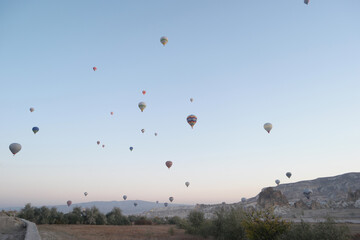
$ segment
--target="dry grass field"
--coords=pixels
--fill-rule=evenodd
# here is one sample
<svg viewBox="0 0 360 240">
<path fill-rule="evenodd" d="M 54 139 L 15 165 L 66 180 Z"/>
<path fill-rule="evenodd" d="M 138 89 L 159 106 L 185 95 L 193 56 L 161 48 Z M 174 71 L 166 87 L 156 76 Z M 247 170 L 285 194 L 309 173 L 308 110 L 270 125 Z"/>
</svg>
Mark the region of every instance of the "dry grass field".
<svg viewBox="0 0 360 240">
<path fill-rule="evenodd" d="M 184 233 L 184 230 L 176 228 L 176 225 L 157 225 L 129 226 L 125 226 L 83 225 L 37 225 L 40 234 L 43 240 L 59 240 L 63 239 L 70 240 L 119 240 L 142 239 L 157 240 L 155 239 L 164 240 L 199 240 L 204 238 L 189 235 Z M 173 229 L 173 234 L 170 234 L 171 228 Z"/>
</svg>

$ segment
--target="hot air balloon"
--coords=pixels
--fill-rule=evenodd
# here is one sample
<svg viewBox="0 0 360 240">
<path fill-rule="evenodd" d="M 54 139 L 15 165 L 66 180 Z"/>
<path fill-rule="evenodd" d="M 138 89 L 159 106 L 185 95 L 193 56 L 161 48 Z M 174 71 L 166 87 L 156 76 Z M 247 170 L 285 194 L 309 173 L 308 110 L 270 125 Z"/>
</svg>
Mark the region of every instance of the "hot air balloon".
<svg viewBox="0 0 360 240">
<path fill-rule="evenodd" d="M 164 205 L 166 208 L 168 205 L 168 203 L 165 202 Z"/>
<path fill-rule="evenodd" d="M 84 192 L 84 195 L 87 196 L 89 194 L 86 192 Z"/>
<path fill-rule="evenodd" d="M 174 198 L 173 197 L 169 197 L 170 202 L 173 202 Z"/>
<path fill-rule="evenodd" d="M 197 117 L 194 115 L 190 115 L 187 117 L 187 121 L 189 125 L 193 128 L 193 127 L 196 123 L 197 121 Z"/>
<path fill-rule="evenodd" d="M 128 148 L 131 150 L 129 151 L 133 151 L 133 147 Z"/>
<path fill-rule="evenodd" d="M 190 98 L 190 102 L 193 102 L 193 98 Z"/>
<path fill-rule="evenodd" d="M 98 69 L 95 67 L 93 67 L 93 71 L 96 71 Z"/>
<path fill-rule="evenodd" d="M 264 128 L 269 134 L 272 129 L 272 124 L 270 123 L 266 123 L 264 124 Z"/>
<path fill-rule="evenodd" d="M 189 182 L 185 182 L 186 187 L 187 187 L 191 184 Z"/>
<path fill-rule="evenodd" d="M 145 95 L 146 93 L 145 89 L 144 91 L 143 89 L 142 94 Z"/>
<path fill-rule="evenodd" d="M 102 145 L 103 149 L 105 146 L 106 145 Z"/>
<path fill-rule="evenodd" d="M 123 195 L 123 199 L 126 200 L 127 198 L 127 196 L 125 195 Z"/>
<path fill-rule="evenodd" d="M 100 141 L 97 141 L 97 145 L 101 144 L 100 143 Z"/>
<path fill-rule="evenodd" d="M 115 113 L 111 112 L 109 113 L 112 115 Z"/>
<path fill-rule="evenodd" d="M 244 203 L 248 200 L 244 197 L 242 199 L 241 197 L 241 202 Z"/>
<path fill-rule="evenodd" d="M 287 172 L 286 175 L 289 179 L 292 175 L 292 173 L 291 172 Z"/>
<path fill-rule="evenodd" d="M 153 134 L 156 136 L 159 134 L 155 133 Z"/>
<path fill-rule="evenodd" d="M 17 154 L 21 149 L 23 147 L 18 143 L 13 143 L 9 145 L 9 147 L 10 151 L 14 154 L 13 155 Z"/>
<path fill-rule="evenodd" d="M 30 108 L 30 112 L 34 112 L 35 109 L 32 107 Z"/>
<path fill-rule="evenodd" d="M 39 130 L 39 128 L 37 127 L 33 127 L 32 130 L 34 133 L 35 135 Z"/>
<path fill-rule="evenodd" d="M 136 207 L 138 205 L 135 201 L 134 206 Z"/>
<path fill-rule="evenodd" d="M 310 0 L 304 0 L 304 2 L 307 6 L 309 4 Z"/>
<path fill-rule="evenodd" d="M 156 201 L 156 204 L 160 203 L 158 202 L 160 201 Z"/>
<path fill-rule="evenodd" d="M 279 187 L 280 182 L 281 181 L 277 179 L 276 178 L 275 182 Z"/>
<path fill-rule="evenodd" d="M 138 105 L 138 106 L 140 109 L 142 113 L 143 111 L 146 107 L 146 103 L 144 102 L 140 102 Z"/>
<path fill-rule="evenodd" d="M 173 164 L 172 161 L 166 161 L 166 163 L 165 163 L 168 168 L 169 168 L 169 170 L 172 165 Z"/>
<path fill-rule="evenodd" d="M 168 42 L 168 38 L 164 36 L 160 38 L 160 42 L 163 44 L 164 47 Z"/>
<path fill-rule="evenodd" d="M 310 199 L 310 195 L 312 194 L 312 190 L 310 189 L 304 189 L 303 193 L 307 199 Z"/>
<path fill-rule="evenodd" d="M 70 206 L 72 203 L 72 202 L 73 201 L 69 200 L 68 199 L 67 204 L 69 208 Z"/>
<path fill-rule="evenodd" d="M 144 133 L 145 131 L 145 129 L 141 129 L 141 132 Z"/>
</svg>

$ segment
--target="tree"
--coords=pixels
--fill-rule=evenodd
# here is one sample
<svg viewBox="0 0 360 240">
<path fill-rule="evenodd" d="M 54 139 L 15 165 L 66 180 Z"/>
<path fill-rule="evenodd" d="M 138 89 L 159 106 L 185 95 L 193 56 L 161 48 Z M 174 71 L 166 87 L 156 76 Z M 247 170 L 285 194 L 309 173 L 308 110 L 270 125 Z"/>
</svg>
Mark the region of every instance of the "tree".
<svg viewBox="0 0 360 240">
<path fill-rule="evenodd" d="M 290 224 L 283 220 L 279 217 L 275 215 L 271 209 L 267 209 L 262 211 L 260 210 L 252 210 L 248 212 L 245 212 L 243 223 L 247 236 L 251 240 L 277 240 L 284 233 L 290 228 Z"/>
<path fill-rule="evenodd" d="M 127 217 L 123 216 L 120 208 L 114 207 L 111 212 L 110 212 L 106 214 L 107 224 L 114 225 L 129 225 L 130 223 L 130 222 Z"/>
</svg>

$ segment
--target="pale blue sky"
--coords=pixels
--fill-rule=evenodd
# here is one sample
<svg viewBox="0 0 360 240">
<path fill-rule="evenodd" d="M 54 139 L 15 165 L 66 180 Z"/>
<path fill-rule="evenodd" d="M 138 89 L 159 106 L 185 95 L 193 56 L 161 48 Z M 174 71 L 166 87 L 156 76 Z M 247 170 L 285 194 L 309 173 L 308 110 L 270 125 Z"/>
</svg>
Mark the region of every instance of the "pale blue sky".
<svg viewBox="0 0 360 240">
<path fill-rule="evenodd" d="M 312 0 L 307 7 L 302 0 L 254 1 L 227 0 L 167 1 L 15 1 L 5 0 L 0 2 L 0 96 L 1 118 L 0 159 L 0 207 L 21 206 L 28 202 L 35 205 L 50 204 L 65 204 L 70 198 L 74 203 L 97 200 L 121 200 L 124 193 L 128 198 L 164 202 L 172 195 L 177 203 L 202 203 L 237 202 L 243 197 L 254 197 L 263 187 L 275 185 L 275 178 L 283 183 L 334 175 L 360 170 L 359 154 L 360 116 L 360 2 L 356 0 Z M 22 143 L 23 149 L 14 158 L 7 146 L 14 142 Z M 193 129 L 185 122 L 188 114 L 197 114 L 198 122 Z M 263 128 L 265 122 L 273 123 L 273 131 L 268 135 Z M 136 105 L 143 100 L 148 106 L 142 114 Z M 160 36 L 168 36 L 169 42 L 164 48 L 160 43 Z M 173 167 L 169 171 L 164 164 L 169 160 L 173 161 Z M 35 136 L 31 130 L 34 125 L 41 130 Z M 103 149 L 95 144 L 97 139 L 107 146 Z M 288 170 L 294 175 L 289 181 L 285 176 Z M 35 107 L 35 112 L 29 113 L 29 107 Z M 188 189 L 184 184 L 187 180 L 191 183 Z M 82 196 L 84 191 L 90 194 L 86 197 Z M 140 94 L 145 88 L 147 95 Z"/>
</svg>

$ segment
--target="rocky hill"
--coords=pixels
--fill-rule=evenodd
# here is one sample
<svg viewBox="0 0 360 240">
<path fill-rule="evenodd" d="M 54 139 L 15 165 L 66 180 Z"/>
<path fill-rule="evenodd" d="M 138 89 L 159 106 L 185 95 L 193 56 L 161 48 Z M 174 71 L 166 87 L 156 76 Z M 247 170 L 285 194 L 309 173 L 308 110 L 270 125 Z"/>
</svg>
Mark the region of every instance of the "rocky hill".
<svg viewBox="0 0 360 240">
<path fill-rule="evenodd" d="M 166 216 L 175 216 L 186 217 L 191 210 L 195 209 L 204 212 L 207 218 L 211 218 L 217 210 L 221 208 L 230 209 L 231 207 L 252 208 L 267 208 L 271 207 L 275 209 L 275 213 L 288 218 L 294 218 L 298 217 L 311 219 L 315 218 L 319 218 L 327 216 L 338 217 L 349 219 L 360 219 L 360 173 L 346 173 L 346 174 L 330 177 L 318 178 L 314 180 L 302 181 L 293 183 L 283 184 L 276 187 L 269 187 L 265 188 L 256 196 L 245 201 L 232 204 L 218 204 L 212 205 L 198 204 L 194 207 L 174 207 L 166 209 L 153 209 L 143 214 L 150 217 L 155 216 L 165 217 Z M 312 193 L 308 200 L 303 193 L 305 189 L 311 189 Z"/>
</svg>

